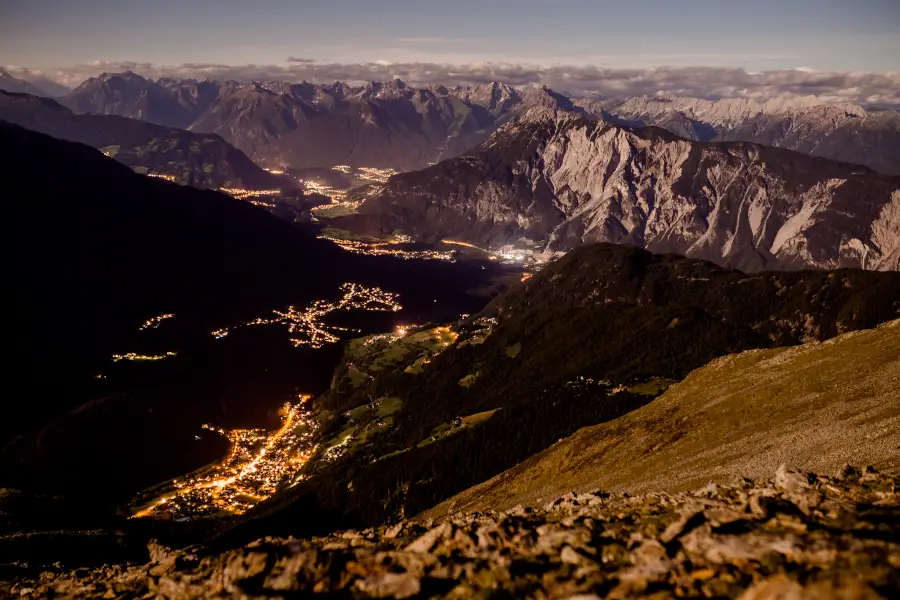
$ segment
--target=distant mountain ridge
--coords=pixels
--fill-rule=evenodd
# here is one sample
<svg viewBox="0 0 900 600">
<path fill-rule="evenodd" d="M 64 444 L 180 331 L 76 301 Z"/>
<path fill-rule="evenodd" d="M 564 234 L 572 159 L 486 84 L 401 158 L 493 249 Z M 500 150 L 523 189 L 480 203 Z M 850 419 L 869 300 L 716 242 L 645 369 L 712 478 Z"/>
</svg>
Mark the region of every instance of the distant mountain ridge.
<svg viewBox="0 0 900 600">
<path fill-rule="evenodd" d="M 329 167 L 341 164 L 413 170 L 458 155 L 479 144 L 505 123 L 534 106 L 568 110 L 629 125 L 658 125 L 680 136 L 700 141 L 745 141 L 789 148 L 819 156 L 861 164 L 887 174 L 900 174 L 900 119 L 896 110 L 868 111 L 856 105 L 826 105 L 814 99 L 736 100 L 705 101 L 688 98 L 631 98 L 619 101 L 572 98 L 548 89 L 518 89 L 500 82 L 469 86 L 416 88 L 398 80 L 361 85 L 270 82 L 239 83 L 166 78 L 153 81 L 131 72 L 92 77 L 60 100 L 75 111 L 115 114 L 194 131 L 216 133 L 260 163 L 274 167 Z"/>
<path fill-rule="evenodd" d="M 276 189 L 293 185 L 288 179 L 271 174 L 254 164 L 248 157 L 216 135 L 196 133 L 161 126 L 113 115 L 75 114 L 52 99 L 0 91 L 0 119 L 57 138 L 86 144 L 102 150 L 108 155 L 140 172 L 170 176 L 178 183 L 200 188 L 228 187 L 254 189 Z"/>
<path fill-rule="evenodd" d="M 787 99 L 779 98 L 762 101 L 750 99 L 727 99 L 715 101 L 683 97 L 652 97 L 642 96 L 620 101 L 579 101 L 578 106 L 595 116 L 635 126 L 651 125 L 663 128 L 685 138 L 698 141 L 746 141 L 785 148 L 840 161 L 863 164 L 879 172 L 900 175 L 900 113 L 897 109 L 867 110 L 857 104 L 823 104 L 813 97 Z"/>
<path fill-rule="evenodd" d="M 43 90 L 30 82 L 17 78 L 4 69 L 0 68 L 0 90 L 16 93 L 24 93 L 41 96 L 49 95 Z"/>
<path fill-rule="evenodd" d="M 341 228 L 374 232 L 401 232 L 425 239 L 453 238 L 493 248 L 523 244 L 539 251 L 564 251 L 589 242 L 629 243 L 656 252 L 672 252 L 748 271 L 780 269 L 853 267 L 877 270 L 900 269 L 900 178 L 876 174 L 863 167 L 756 144 L 691 142 L 658 128 L 631 128 L 588 119 L 566 112 L 534 108 L 467 155 L 416 172 L 397 175 L 381 188 L 370 191 L 355 214 L 337 220 Z"/>
<path fill-rule="evenodd" d="M 119 115 L 199 132 L 217 133 L 261 164 L 283 167 L 329 167 L 340 164 L 407 169 L 422 167 L 446 156 L 454 156 L 483 140 L 512 107 L 521 105 L 521 97 L 513 88 L 499 84 L 451 92 L 445 88 L 415 89 L 398 80 L 354 87 L 338 82 L 328 85 L 265 82 L 248 83 L 161 79 L 155 82 L 129 72 L 121 74 L 104 74 L 86 81 L 60 101 L 76 111 Z M 469 94 L 465 100 L 454 94 Z"/>
</svg>

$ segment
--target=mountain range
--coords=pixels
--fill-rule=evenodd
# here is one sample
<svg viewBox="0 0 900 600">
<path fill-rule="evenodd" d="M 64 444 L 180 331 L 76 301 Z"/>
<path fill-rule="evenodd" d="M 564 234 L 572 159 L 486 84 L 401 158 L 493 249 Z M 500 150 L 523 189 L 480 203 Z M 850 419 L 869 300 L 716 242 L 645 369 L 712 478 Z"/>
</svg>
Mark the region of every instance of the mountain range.
<svg viewBox="0 0 900 600">
<path fill-rule="evenodd" d="M 428 240 L 451 238 L 494 249 L 513 246 L 550 254 L 590 242 L 610 242 L 636 245 L 657 252 L 672 252 L 744 270 L 851 267 L 881 270 L 900 269 L 900 177 L 875 174 L 869 169 L 788 150 L 743 142 L 692 142 L 655 127 L 634 128 L 585 118 L 572 112 L 535 107 L 500 129 L 481 145 L 464 155 L 415 172 L 399 174 L 382 186 L 367 190 L 357 213 L 334 220 L 337 227 L 372 233 L 399 232 Z"/>
<path fill-rule="evenodd" d="M 14 124 L 61 139 L 86 144 L 101 150 L 109 156 L 141 173 L 166 176 L 181 184 L 201 188 L 279 189 L 297 186 L 290 179 L 271 174 L 260 168 L 244 154 L 230 145 L 217 135 L 196 133 L 113 115 L 75 114 L 54 100 L 33 95 L 0 91 L 0 120 Z"/>
<path fill-rule="evenodd" d="M 546 88 L 516 88 L 499 82 L 470 86 L 414 88 L 398 80 L 353 86 L 343 83 L 323 84 L 271 82 L 240 83 L 165 78 L 154 81 L 130 72 L 106 74 L 89 79 L 59 100 L 75 111 L 128 116 L 167 126 L 218 134 L 259 163 L 272 168 L 302 168 L 346 165 L 413 170 L 460 154 L 479 143 L 512 118 L 535 106 L 575 111 L 584 115 L 630 125 L 657 125 L 683 137 L 703 141 L 743 141 L 780 146 L 829 158 L 862 164 L 887 174 L 900 174 L 900 162 L 895 158 L 900 147 L 900 116 L 896 110 L 868 110 L 856 105 L 823 105 L 813 100 L 779 100 L 767 102 L 736 100 L 707 101 L 675 98 L 634 98 L 614 101 L 573 98 Z"/>
<path fill-rule="evenodd" d="M 245 83 L 163 79 L 154 82 L 130 72 L 119 74 L 106 74 L 88 80 L 60 100 L 75 111 L 120 115 L 193 131 L 217 133 L 261 164 L 285 168 L 329 167 L 342 164 L 405 170 L 424 166 L 445 156 L 453 156 L 480 141 L 493 129 L 495 122 L 521 103 L 520 94 L 508 86 L 496 84 L 488 89 L 469 90 L 465 100 L 446 89 L 414 89 L 399 81 L 353 87 L 340 83 L 321 85 L 272 82 Z"/>
<path fill-rule="evenodd" d="M 4 68 L 0 67 L 0 90 L 8 91 L 18 93 L 27 93 L 47 97 L 58 97 L 71 92 L 71 88 L 61 84 L 54 80 L 39 72 L 27 71 L 27 78 L 17 77 Z"/>
</svg>

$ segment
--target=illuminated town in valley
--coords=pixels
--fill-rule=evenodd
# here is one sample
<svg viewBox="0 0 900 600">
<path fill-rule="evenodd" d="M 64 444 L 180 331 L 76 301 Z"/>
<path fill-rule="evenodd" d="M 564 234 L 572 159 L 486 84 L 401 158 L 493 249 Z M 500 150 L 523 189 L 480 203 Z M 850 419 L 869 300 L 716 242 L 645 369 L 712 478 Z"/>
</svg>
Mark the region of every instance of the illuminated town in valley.
<svg viewBox="0 0 900 600">
<path fill-rule="evenodd" d="M 142 331 L 150 329 L 154 329 L 158 327 L 162 321 L 169 319 L 174 318 L 175 314 L 162 314 L 149 319 L 143 323 L 139 330 Z"/>
<path fill-rule="evenodd" d="M 162 179 L 171 182 L 176 182 L 176 177 L 172 175 L 165 174 L 159 173 L 146 173 L 150 177 Z"/>
<path fill-rule="evenodd" d="M 169 351 L 164 354 L 158 355 L 147 355 L 130 352 L 123 354 L 116 354 L 112 355 L 112 362 L 127 361 L 157 361 L 177 355 L 177 353 L 173 351 Z"/>
<path fill-rule="evenodd" d="M 347 189 L 336 188 L 314 180 L 302 180 L 305 192 L 320 194 L 331 198 L 332 204 L 317 208 L 314 212 L 322 212 L 339 207 L 345 210 L 355 210 L 361 202 L 357 200 L 347 200 L 349 191 L 361 185 L 376 184 L 383 184 L 399 172 L 393 169 L 382 169 L 370 167 L 363 167 L 355 168 L 345 165 L 332 166 L 332 170 L 349 176 L 353 182 Z"/>
<path fill-rule="evenodd" d="M 411 242 L 407 236 L 395 236 L 394 240 L 379 242 L 366 242 L 355 240 L 348 240 L 326 235 L 320 235 L 319 238 L 328 240 L 334 243 L 344 250 L 352 253 L 376 256 L 392 256 L 404 259 L 417 259 L 454 261 L 454 253 L 450 251 L 427 249 L 417 250 L 405 249 L 400 246 Z"/>
<path fill-rule="evenodd" d="M 307 307 L 299 309 L 293 306 L 273 311 L 276 316 L 269 318 L 258 318 L 238 326 L 220 329 L 211 333 L 216 338 L 226 337 L 230 331 L 240 327 L 259 325 L 284 324 L 288 327 L 291 342 L 295 347 L 306 346 L 316 349 L 328 344 L 337 342 L 341 339 L 336 333 L 347 329 L 326 324 L 321 320 L 328 315 L 337 311 L 361 310 L 382 312 L 386 311 L 395 312 L 402 310 L 402 306 L 397 302 L 398 295 L 375 287 L 368 287 L 355 283 L 343 283 L 340 288 L 344 295 L 338 300 L 333 302 L 321 300 L 317 300 Z"/>
<path fill-rule="evenodd" d="M 298 402 L 286 402 L 280 412 L 282 420 L 281 427 L 275 431 L 259 429 L 243 429 L 225 430 L 208 425 L 203 427 L 227 437 L 231 445 L 227 456 L 215 465 L 166 484 L 152 500 L 144 499 L 136 502 L 139 506 L 132 518 L 152 517 L 184 520 L 192 518 L 225 514 L 241 514 L 259 502 L 273 495 L 279 487 L 289 481 L 297 482 L 303 479 L 295 477 L 316 450 L 313 441 L 317 425 L 306 407 L 309 396 L 301 395 Z"/>
<path fill-rule="evenodd" d="M 219 188 L 220 191 L 240 200 L 247 200 L 255 204 L 254 200 L 266 206 L 270 206 L 270 203 L 256 199 L 274 196 L 278 196 L 283 192 L 278 189 L 258 190 L 254 190 L 239 188 Z"/>
</svg>

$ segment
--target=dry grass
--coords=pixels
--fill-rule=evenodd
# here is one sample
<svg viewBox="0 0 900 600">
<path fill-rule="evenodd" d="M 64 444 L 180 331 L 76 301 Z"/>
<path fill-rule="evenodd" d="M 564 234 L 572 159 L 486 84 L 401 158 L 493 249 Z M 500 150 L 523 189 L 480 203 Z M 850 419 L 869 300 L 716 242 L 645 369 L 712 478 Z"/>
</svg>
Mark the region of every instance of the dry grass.
<svg viewBox="0 0 900 600">
<path fill-rule="evenodd" d="M 834 471 L 847 462 L 897 469 L 900 464 L 900 321 L 891 321 L 878 328 L 846 334 L 825 342 L 771 350 L 754 350 L 718 359 L 695 371 L 647 406 L 607 423 L 583 429 L 510 470 L 451 499 L 428 512 L 432 516 L 463 510 L 501 510 L 518 504 L 537 505 L 552 496 L 571 490 L 682 491 L 711 482 L 729 482 L 740 476 L 767 477 L 783 462 L 820 472 Z"/>
</svg>

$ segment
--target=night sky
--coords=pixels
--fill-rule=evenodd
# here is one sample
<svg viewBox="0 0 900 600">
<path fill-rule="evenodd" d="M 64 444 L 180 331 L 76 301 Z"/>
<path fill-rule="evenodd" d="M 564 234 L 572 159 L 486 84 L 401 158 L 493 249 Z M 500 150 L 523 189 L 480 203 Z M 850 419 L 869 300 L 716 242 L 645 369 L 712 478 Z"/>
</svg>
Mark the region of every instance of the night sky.
<svg viewBox="0 0 900 600">
<path fill-rule="evenodd" d="M 332 0 L 310 1 L 284 0 L 0 0 L 0 65 L 16 65 L 45 70 L 99 61 L 132 61 L 158 64 L 211 63 L 234 65 L 283 63 L 290 56 L 331 63 L 412 62 L 468 63 L 474 61 L 496 61 L 538 64 L 594 65 L 617 68 L 641 68 L 665 65 L 737 67 L 755 71 L 803 67 L 827 71 L 860 70 L 882 72 L 900 69 L 900 0 L 614 0 Z"/>
</svg>

